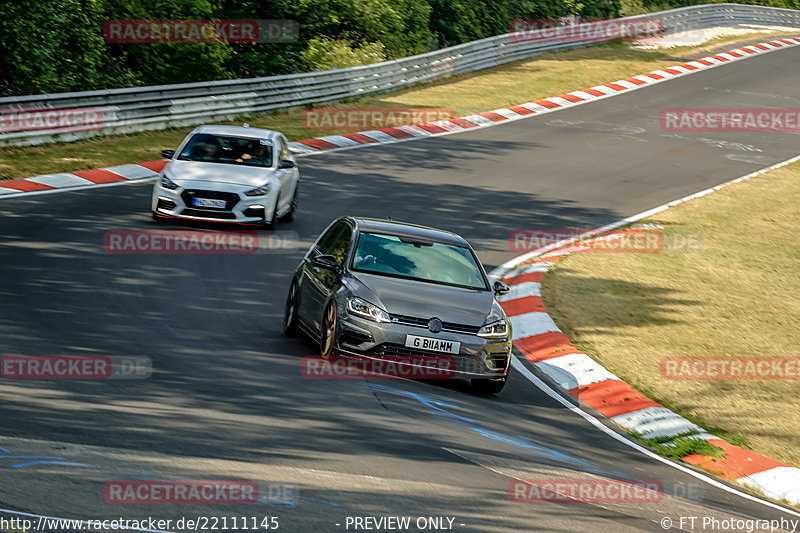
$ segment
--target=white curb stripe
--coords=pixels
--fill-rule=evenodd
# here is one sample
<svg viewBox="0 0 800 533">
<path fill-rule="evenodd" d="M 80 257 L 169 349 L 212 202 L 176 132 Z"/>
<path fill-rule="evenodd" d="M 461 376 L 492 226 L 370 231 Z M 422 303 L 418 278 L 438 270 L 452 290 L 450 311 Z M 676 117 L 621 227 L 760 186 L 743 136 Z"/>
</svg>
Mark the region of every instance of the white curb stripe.
<svg viewBox="0 0 800 533">
<path fill-rule="evenodd" d="M 784 500 L 797 503 L 800 502 L 800 469 L 786 466 L 787 467 L 778 467 L 767 470 L 748 476 L 743 477 L 736 480 L 739 483 L 757 488 L 769 497 L 779 500 Z"/>
<path fill-rule="evenodd" d="M 29 181 L 56 188 L 66 188 L 70 187 L 92 185 L 93 182 L 77 176 L 73 174 L 63 173 L 56 174 L 42 175 L 26 179 Z"/>
<path fill-rule="evenodd" d="M 645 438 L 672 437 L 683 433 L 694 432 L 706 433 L 703 429 L 680 416 L 665 407 L 649 407 L 609 418 L 621 426 L 630 431 L 640 434 Z M 709 438 L 717 438 L 710 434 Z"/>
<path fill-rule="evenodd" d="M 134 180 L 156 176 L 158 173 L 140 165 L 134 164 L 126 164 L 117 166 L 103 168 L 103 170 L 109 171 L 129 180 Z"/>
<path fill-rule="evenodd" d="M 512 326 L 513 340 L 517 340 L 549 332 L 558 332 L 560 331 L 548 314 L 544 312 L 532 312 L 509 317 Z"/>
<path fill-rule="evenodd" d="M 557 382 L 563 389 L 570 390 L 582 386 L 609 380 L 620 380 L 620 379 L 583 353 L 574 353 L 545 360 L 534 364 L 541 370 Z"/>
</svg>

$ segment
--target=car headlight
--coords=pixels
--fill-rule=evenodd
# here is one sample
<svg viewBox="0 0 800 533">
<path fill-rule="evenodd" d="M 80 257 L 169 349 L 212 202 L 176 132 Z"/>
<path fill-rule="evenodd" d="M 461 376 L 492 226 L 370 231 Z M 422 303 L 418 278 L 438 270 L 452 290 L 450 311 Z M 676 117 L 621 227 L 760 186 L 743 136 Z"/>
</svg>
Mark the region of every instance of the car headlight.
<svg viewBox="0 0 800 533">
<path fill-rule="evenodd" d="M 347 307 L 349 312 L 355 315 L 377 322 L 389 322 L 390 320 L 389 314 L 384 310 L 360 298 L 353 297 L 348 300 Z"/>
<path fill-rule="evenodd" d="M 171 190 L 175 190 L 179 188 L 179 185 L 175 183 L 171 180 L 165 175 L 162 175 L 161 180 L 161 186 L 166 189 Z"/>
<path fill-rule="evenodd" d="M 270 184 L 264 184 L 266 185 L 245 192 L 246 196 L 259 196 L 267 194 L 270 190 L 271 187 Z"/>
<path fill-rule="evenodd" d="M 508 323 L 506 319 L 502 319 L 482 326 L 477 333 L 478 336 L 489 338 L 503 338 L 508 336 Z"/>
</svg>

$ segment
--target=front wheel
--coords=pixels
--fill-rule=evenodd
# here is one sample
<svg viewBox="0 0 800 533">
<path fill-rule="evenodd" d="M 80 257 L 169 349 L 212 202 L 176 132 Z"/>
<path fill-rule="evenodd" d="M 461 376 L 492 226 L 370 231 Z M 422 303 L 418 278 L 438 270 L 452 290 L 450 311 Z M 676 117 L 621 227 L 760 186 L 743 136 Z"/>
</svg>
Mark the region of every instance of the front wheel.
<svg viewBox="0 0 800 533">
<path fill-rule="evenodd" d="M 291 284 L 285 307 L 284 328 L 285 335 L 291 337 L 296 337 L 298 334 L 298 325 L 297 308 L 299 288 L 296 280 L 293 280 Z"/>
<path fill-rule="evenodd" d="M 471 382 L 473 391 L 478 394 L 487 395 L 499 393 L 505 386 L 507 378 L 502 378 L 500 379 L 472 379 Z"/>
<path fill-rule="evenodd" d="M 298 204 L 298 200 L 299 192 L 298 194 L 299 186 L 299 182 L 295 187 L 292 199 L 290 203 L 290 209 L 281 219 L 282 222 L 292 222 L 296 216 L 296 212 Z"/>
<path fill-rule="evenodd" d="M 336 339 L 337 313 L 335 302 L 331 302 L 327 307 L 322 322 L 322 329 L 320 341 L 320 355 L 326 359 L 334 355 Z"/>
</svg>

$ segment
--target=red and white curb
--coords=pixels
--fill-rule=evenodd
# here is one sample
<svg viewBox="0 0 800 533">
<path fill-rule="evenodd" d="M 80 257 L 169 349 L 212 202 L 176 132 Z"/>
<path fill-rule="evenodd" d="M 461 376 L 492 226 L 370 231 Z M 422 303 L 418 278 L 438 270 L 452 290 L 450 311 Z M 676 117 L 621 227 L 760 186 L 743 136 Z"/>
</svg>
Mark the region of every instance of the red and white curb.
<svg viewBox="0 0 800 533">
<path fill-rule="evenodd" d="M 481 128 L 558 110 L 640 88 L 764 53 L 788 47 L 800 45 L 800 39 L 789 38 L 739 48 L 686 63 L 657 70 L 622 80 L 515 106 L 449 120 L 437 121 L 411 126 L 402 126 L 320 137 L 288 143 L 294 153 L 305 154 L 352 148 L 377 143 L 385 144 L 454 133 L 476 128 Z"/>
<path fill-rule="evenodd" d="M 60 173 L 43 175 L 22 179 L 7 181 L 0 181 L 0 198 L 17 196 L 21 194 L 36 192 L 40 193 L 45 192 L 68 189 L 92 188 L 105 185 L 138 180 L 154 178 L 163 168 L 168 161 L 162 160 L 133 164 L 128 164 L 98 169 L 80 171 L 69 173 Z"/>
<path fill-rule="evenodd" d="M 403 126 L 312 138 L 289 143 L 292 152 L 301 157 L 313 154 L 354 148 L 377 144 L 385 144 L 450 134 L 476 128 L 482 128 L 559 110 L 619 94 L 768 52 L 800 45 L 800 39 L 789 38 L 748 46 L 618 81 L 515 106 L 444 121 L 437 121 L 410 126 Z M 67 173 L 51 174 L 0 182 L 0 198 L 18 196 L 25 193 L 40 193 L 52 191 L 101 186 L 156 177 L 167 163 L 161 160 Z"/>
<path fill-rule="evenodd" d="M 728 443 L 643 395 L 576 348 L 557 326 L 547 313 L 541 299 L 541 282 L 547 271 L 562 257 L 580 250 L 573 248 L 563 248 L 530 257 L 526 262 L 505 272 L 501 278 L 511 289 L 509 293 L 498 298 L 511 321 L 514 345 L 525 357 L 530 364 L 583 404 L 593 408 L 626 430 L 646 438 L 675 437 L 690 434 L 690 438 L 704 439 L 724 450 L 727 454 L 722 460 L 698 455 L 682 457 L 684 462 L 698 466 L 726 480 L 756 489 L 771 498 L 800 506 L 800 470 Z M 612 239 L 616 236 L 611 234 L 599 238 Z"/>
</svg>

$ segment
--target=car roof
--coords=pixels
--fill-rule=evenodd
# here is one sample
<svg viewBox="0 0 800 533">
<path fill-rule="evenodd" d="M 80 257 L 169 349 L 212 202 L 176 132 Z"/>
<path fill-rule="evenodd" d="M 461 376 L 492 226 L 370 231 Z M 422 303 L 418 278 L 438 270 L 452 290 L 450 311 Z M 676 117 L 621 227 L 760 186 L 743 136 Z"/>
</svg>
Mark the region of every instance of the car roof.
<svg viewBox="0 0 800 533">
<path fill-rule="evenodd" d="M 280 134 L 273 130 L 264 129 L 239 126 L 213 125 L 204 125 L 197 128 L 193 133 L 202 133 L 218 135 L 227 135 L 248 138 L 274 138 Z"/>
<path fill-rule="evenodd" d="M 355 224 L 357 231 L 382 233 L 423 240 L 469 247 L 468 242 L 462 237 L 454 233 L 447 231 L 419 225 L 396 221 L 372 218 L 350 217 L 343 217 L 352 221 Z"/>
</svg>

